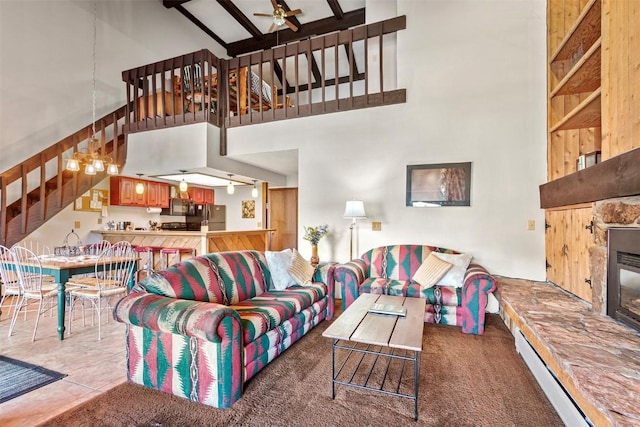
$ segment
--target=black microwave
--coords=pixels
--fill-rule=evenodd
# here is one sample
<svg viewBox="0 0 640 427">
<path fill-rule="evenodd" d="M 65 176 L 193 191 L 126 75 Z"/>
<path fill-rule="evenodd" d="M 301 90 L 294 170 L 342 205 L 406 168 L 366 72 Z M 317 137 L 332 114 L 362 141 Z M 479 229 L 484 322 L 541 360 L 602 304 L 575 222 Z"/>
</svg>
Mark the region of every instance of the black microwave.
<svg viewBox="0 0 640 427">
<path fill-rule="evenodd" d="M 181 216 L 197 216 L 196 206 L 193 201 L 174 198 L 170 200 L 170 204 L 169 208 L 164 208 L 161 213 L 162 215 Z"/>
</svg>

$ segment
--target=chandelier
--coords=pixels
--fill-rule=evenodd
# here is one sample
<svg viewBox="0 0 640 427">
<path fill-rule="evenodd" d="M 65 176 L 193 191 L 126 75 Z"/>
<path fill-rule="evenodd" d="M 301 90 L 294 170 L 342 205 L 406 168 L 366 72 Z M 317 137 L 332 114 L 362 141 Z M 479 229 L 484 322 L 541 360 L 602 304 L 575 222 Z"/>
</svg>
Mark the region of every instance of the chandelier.
<svg viewBox="0 0 640 427">
<path fill-rule="evenodd" d="M 92 134 L 88 141 L 88 152 L 75 152 L 71 158 L 67 159 L 66 170 L 74 172 L 80 171 L 81 165 L 84 165 L 84 173 L 87 175 L 95 175 L 99 172 L 104 172 L 106 166 L 106 171 L 108 175 L 119 175 L 119 169 L 117 165 L 110 156 L 99 154 L 98 149 L 101 143 L 95 138 L 96 132 L 96 40 L 97 36 L 96 25 L 96 2 L 94 2 L 93 25 L 93 77 L 92 100 Z"/>
</svg>

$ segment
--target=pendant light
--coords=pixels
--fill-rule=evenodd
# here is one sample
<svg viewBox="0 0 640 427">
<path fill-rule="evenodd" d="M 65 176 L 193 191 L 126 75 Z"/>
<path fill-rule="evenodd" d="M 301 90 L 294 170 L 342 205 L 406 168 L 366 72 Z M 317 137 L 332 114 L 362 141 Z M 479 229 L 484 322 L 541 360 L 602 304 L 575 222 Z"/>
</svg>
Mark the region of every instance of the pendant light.
<svg viewBox="0 0 640 427">
<path fill-rule="evenodd" d="M 257 198 L 258 196 L 258 190 L 256 184 L 257 180 L 254 179 L 253 181 L 254 185 L 252 190 L 251 193 L 251 194 L 253 198 Z"/>
<path fill-rule="evenodd" d="M 92 132 L 88 140 L 88 148 L 87 152 L 75 152 L 71 158 L 67 159 L 66 170 L 76 172 L 80 171 L 80 162 L 84 163 L 84 173 L 87 175 L 95 175 L 99 172 L 105 172 L 105 162 L 107 165 L 106 171 L 108 175 L 119 175 L 119 170 L 118 166 L 109 155 L 99 154 L 95 147 L 99 145 L 99 141 L 95 139 L 96 131 L 96 52 L 97 28 L 96 24 L 97 6 L 97 2 L 94 1 L 93 26 L 93 41 L 92 100 Z"/>
<path fill-rule="evenodd" d="M 235 189 L 234 186 L 233 182 L 231 180 L 231 176 L 232 178 L 233 174 L 228 174 L 229 178 L 229 182 L 227 186 L 227 193 L 230 195 L 234 194 Z"/>
<path fill-rule="evenodd" d="M 180 192 L 186 192 L 188 189 L 188 183 L 185 181 L 184 176 L 184 172 L 185 174 L 186 170 L 180 170 L 181 173 L 182 171 L 183 176 L 182 180 L 179 185 L 179 188 Z"/>
<path fill-rule="evenodd" d="M 136 194 L 138 194 L 140 195 L 144 193 L 144 186 L 143 182 L 139 181 L 136 183 L 135 190 Z M 143 175 L 144 174 L 138 173 L 137 173 L 139 180 L 140 180 Z"/>
</svg>

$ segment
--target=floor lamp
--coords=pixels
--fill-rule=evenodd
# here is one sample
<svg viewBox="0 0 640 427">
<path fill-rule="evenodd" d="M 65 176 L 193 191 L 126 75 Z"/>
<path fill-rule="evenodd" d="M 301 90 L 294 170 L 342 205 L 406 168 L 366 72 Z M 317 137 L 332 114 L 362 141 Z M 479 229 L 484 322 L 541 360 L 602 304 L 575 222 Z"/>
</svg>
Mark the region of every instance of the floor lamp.
<svg viewBox="0 0 640 427">
<path fill-rule="evenodd" d="M 344 217 L 346 219 L 352 219 L 352 222 L 349 228 L 350 230 L 350 260 L 354 259 L 353 258 L 353 230 L 357 219 L 363 219 L 367 218 L 364 207 L 363 201 L 352 200 L 346 202 Z"/>
</svg>

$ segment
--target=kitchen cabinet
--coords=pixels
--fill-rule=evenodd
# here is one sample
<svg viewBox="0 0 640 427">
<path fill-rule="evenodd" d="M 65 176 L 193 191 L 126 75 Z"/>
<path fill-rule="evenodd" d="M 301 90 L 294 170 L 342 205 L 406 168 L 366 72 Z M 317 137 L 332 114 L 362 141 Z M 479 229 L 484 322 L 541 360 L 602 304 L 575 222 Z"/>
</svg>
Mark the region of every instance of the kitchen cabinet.
<svg viewBox="0 0 640 427">
<path fill-rule="evenodd" d="M 147 206 L 152 207 L 169 208 L 169 185 L 165 183 L 151 181 L 147 181 Z"/>
<path fill-rule="evenodd" d="M 189 199 L 193 201 L 196 204 L 214 204 L 214 189 L 209 189 L 198 187 L 189 187 Z"/>
<path fill-rule="evenodd" d="M 146 184 L 143 180 L 127 177 L 118 176 L 110 178 L 110 205 L 129 206 L 146 206 Z M 141 181 L 145 187 L 145 192 L 142 194 L 137 194 L 135 190 L 136 186 Z"/>
</svg>

